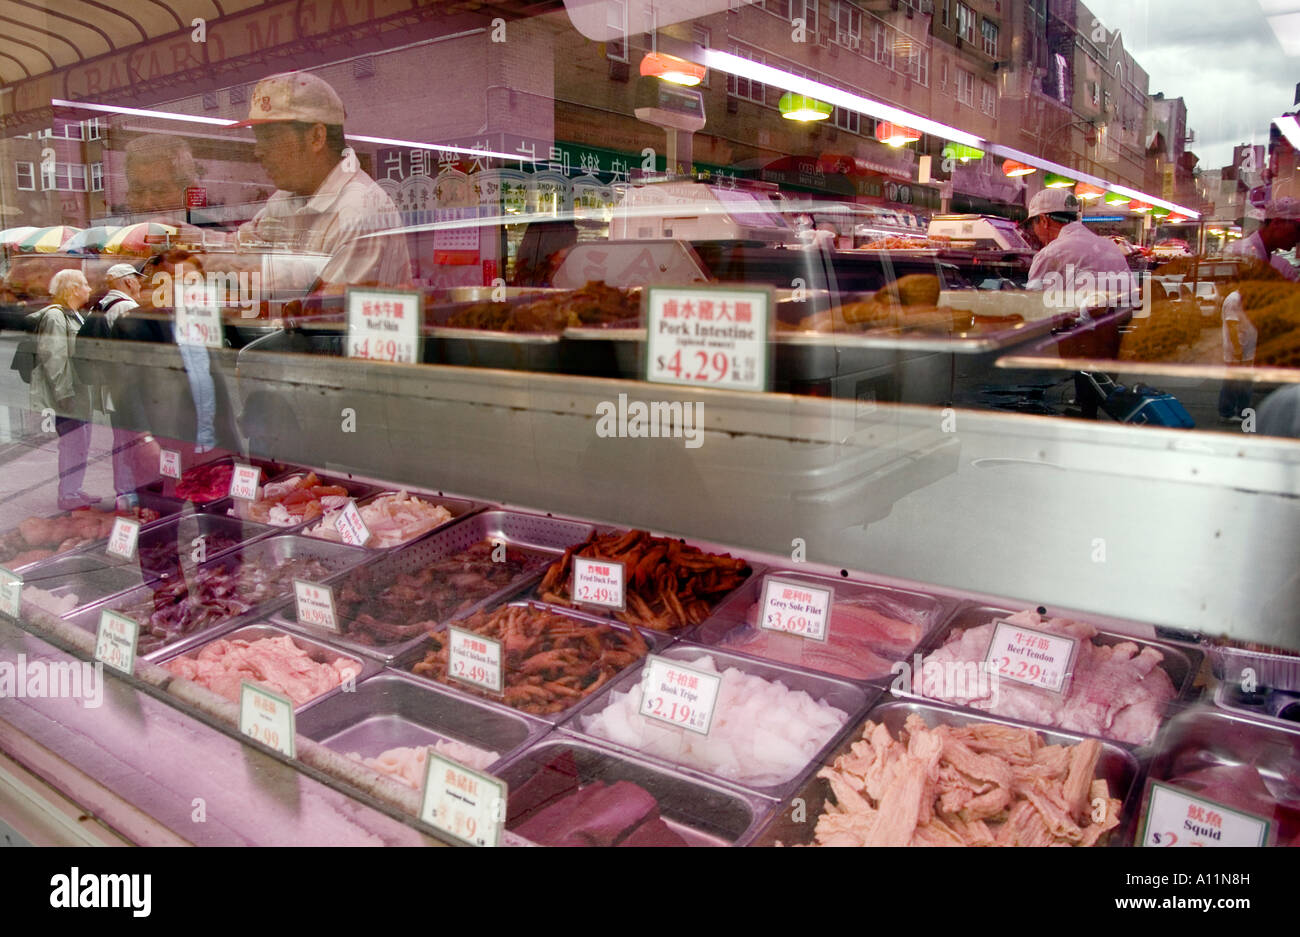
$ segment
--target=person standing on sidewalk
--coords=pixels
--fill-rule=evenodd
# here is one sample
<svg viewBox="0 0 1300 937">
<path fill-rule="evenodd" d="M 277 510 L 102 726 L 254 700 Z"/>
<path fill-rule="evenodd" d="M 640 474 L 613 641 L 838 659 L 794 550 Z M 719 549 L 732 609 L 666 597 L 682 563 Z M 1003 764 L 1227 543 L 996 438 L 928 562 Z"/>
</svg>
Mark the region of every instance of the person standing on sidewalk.
<svg viewBox="0 0 1300 937">
<path fill-rule="evenodd" d="M 137 471 L 139 433 L 133 431 L 119 419 L 113 399 L 109 379 L 98 381 L 96 406 L 105 413 L 112 428 L 113 440 L 113 453 L 112 457 L 114 486 L 118 496 L 118 507 L 128 509 L 138 506 L 137 489 L 154 478 L 148 471 Z M 140 306 L 141 274 L 130 263 L 116 263 L 105 272 L 106 293 L 91 310 L 90 317 L 79 338 L 91 334 L 96 337 L 111 338 L 113 324 Z M 97 317 L 102 317 L 102 322 L 95 322 Z"/>
</svg>

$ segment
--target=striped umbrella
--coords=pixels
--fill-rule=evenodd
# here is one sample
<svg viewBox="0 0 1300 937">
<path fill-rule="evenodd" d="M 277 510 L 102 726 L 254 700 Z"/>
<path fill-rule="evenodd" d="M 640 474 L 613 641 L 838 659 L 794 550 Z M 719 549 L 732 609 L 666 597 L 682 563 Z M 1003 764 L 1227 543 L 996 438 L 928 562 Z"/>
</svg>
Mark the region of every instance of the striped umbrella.
<svg viewBox="0 0 1300 937">
<path fill-rule="evenodd" d="M 65 243 L 82 229 L 72 226 L 56 225 L 38 229 L 19 241 L 17 245 L 19 251 L 41 253 L 54 253 L 60 251 Z"/>
<path fill-rule="evenodd" d="M 71 237 L 63 246 L 63 250 L 68 253 L 87 254 L 97 254 L 103 252 L 104 246 L 111 237 L 119 230 L 119 226 L 105 226 L 101 225 L 88 228 Z"/>
<path fill-rule="evenodd" d="M 0 247 L 5 247 L 14 248 L 24 238 L 38 230 L 35 226 L 20 226 L 0 231 Z"/>
<path fill-rule="evenodd" d="M 142 222 L 122 227 L 103 244 L 102 252 L 107 253 L 148 255 L 168 246 L 177 233 L 177 227 L 156 222 Z"/>
</svg>

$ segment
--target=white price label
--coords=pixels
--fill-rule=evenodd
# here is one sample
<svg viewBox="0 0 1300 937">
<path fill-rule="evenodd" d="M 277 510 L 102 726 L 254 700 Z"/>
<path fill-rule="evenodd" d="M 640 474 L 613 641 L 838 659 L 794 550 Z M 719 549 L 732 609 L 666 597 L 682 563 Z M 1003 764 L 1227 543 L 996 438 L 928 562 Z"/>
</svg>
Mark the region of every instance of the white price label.
<svg viewBox="0 0 1300 937">
<path fill-rule="evenodd" d="M 644 379 L 649 382 L 764 392 L 769 386 L 771 292 L 765 289 L 731 288 L 648 287 L 645 292 L 647 337 Z"/>
<path fill-rule="evenodd" d="M 422 820 L 464 842 L 477 846 L 498 846 L 505 822 L 508 793 L 507 785 L 495 777 L 473 770 L 429 750 L 420 814 Z"/>
<path fill-rule="evenodd" d="M 137 622 L 111 610 L 104 610 L 101 614 L 98 626 L 94 658 L 129 675 L 133 672 L 139 632 L 139 626 Z"/>
<path fill-rule="evenodd" d="M 257 467 L 243 464 L 235 464 L 230 483 L 229 495 L 234 498 L 251 501 L 256 500 L 258 485 L 261 473 Z"/>
<path fill-rule="evenodd" d="M 215 305 L 185 303 L 176 307 L 175 329 L 176 341 L 180 344 L 218 348 L 223 348 L 223 334 L 220 310 Z"/>
<path fill-rule="evenodd" d="M 503 693 L 503 660 L 501 641 L 448 625 L 447 638 L 449 645 L 448 675 L 454 679 L 497 694 Z"/>
<path fill-rule="evenodd" d="M 20 613 L 20 600 L 22 584 L 22 577 L 6 568 L 0 565 L 0 612 L 17 619 Z"/>
<path fill-rule="evenodd" d="M 652 655 L 647 658 L 641 681 L 642 696 L 640 710 L 641 715 L 704 735 L 710 732 L 713 713 L 722 679 L 721 675 L 689 667 L 667 658 Z"/>
<path fill-rule="evenodd" d="M 348 329 L 347 334 L 346 357 L 404 363 L 416 363 L 420 361 L 420 331 L 423 317 L 422 296 L 419 292 L 375 289 L 349 289 L 346 294 Z"/>
<path fill-rule="evenodd" d="M 240 732 L 245 735 L 292 758 L 296 757 L 295 726 L 293 704 L 290 699 L 248 682 L 243 682 L 241 686 L 240 707 Z"/>
<path fill-rule="evenodd" d="M 1176 787 L 1152 780 L 1150 788 L 1142 842 L 1142 846 L 1217 846 L 1262 847 L 1268 844 L 1270 821 L 1191 794 Z"/>
<path fill-rule="evenodd" d="M 1022 627 L 1003 620 L 996 620 L 994 633 L 985 656 L 986 667 L 999 677 L 1064 695 L 1068 688 L 1078 645 L 1077 639 Z"/>
<path fill-rule="evenodd" d="M 573 600 L 580 604 L 625 610 L 626 606 L 625 585 L 626 568 L 624 562 L 578 556 L 573 556 L 573 578 L 570 589 Z"/>
<path fill-rule="evenodd" d="M 181 459 L 179 451 L 166 449 L 161 449 L 159 459 L 159 472 L 162 477 L 179 480 L 181 476 Z"/>
<path fill-rule="evenodd" d="M 824 642 L 828 639 L 829 618 L 834 598 L 834 589 L 813 587 L 803 583 L 767 578 L 764 584 L 760 628 Z"/>
<path fill-rule="evenodd" d="M 362 546 L 371 538 L 371 533 L 366 525 L 354 500 L 349 500 L 343 509 L 337 514 L 335 522 L 336 529 L 345 544 L 357 546 Z"/>
<path fill-rule="evenodd" d="M 322 628 L 336 632 L 340 630 L 338 625 L 333 594 L 331 587 L 295 578 L 294 583 L 297 621 L 302 625 Z"/>
<path fill-rule="evenodd" d="M 132 560 L 135 555 L 141 526 L 139 521 L 117 516 L 112 527 L 106 550 L 109 555 L 125 560 Z"/>
</svg>

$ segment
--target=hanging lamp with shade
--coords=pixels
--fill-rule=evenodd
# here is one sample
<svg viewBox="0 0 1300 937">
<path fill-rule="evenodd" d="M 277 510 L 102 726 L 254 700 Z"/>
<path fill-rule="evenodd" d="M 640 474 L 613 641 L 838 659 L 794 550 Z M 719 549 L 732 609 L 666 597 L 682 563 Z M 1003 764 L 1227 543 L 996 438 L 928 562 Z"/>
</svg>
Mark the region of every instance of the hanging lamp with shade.
<svg viewBox="0 0 1300 937">
<path fill-rule="evenodd" d="M 829 119 L 833 111 L 833 105 L 820 101 L 808 96 L 787 92 L 780 98 L 778 106 L 783 118 L 797 121 L 806 122 Z"/>
<path fill-rule="evenodd" d="M 707 72 L 706 67 L 665 53 L 653 51 L 646 54 L 640 64 L 640 75 L 650 77 L 657 77 L 664 81 L 685 86 L 699 85 L 703 80 Z"/>
<path fill-rule="evenodd" d="M 1003 162 L 1002 166 L 1002 170 L 1007 177 L 1019 177 L 1028 175 L 1037 171 L 1037 169 L 1028 165 L 1014 160 L 1008 159 Z"/>
<path fill-rule="evenodd" d="M 1128 197 L 1116 192 L 1108 192 L 1104 198 L 1105 204 L 1118 207 L 1122 207 L 1128 205 L 1131 200 Z"/>
<path fill-rule="evenodd" d="M 1105 194 L 1105 190 L 1099 187 L 1086 183 L 1077 183 L 1075 193 L 1078 198 L 1082 200 L 1091 200 L 1103 197 Z"/>
<path fill-rule="evenodd" d="M 1048 188 L 1067 188 L 1075 185 L 1075 181 L 1065 176 L 1055 173 L 1047 172 L 1044 177 L 1044 185 Z"/>
<path fill-rule="evenodd" d="M 971 146 L 949 142 L 943 147 L 941 154 L 943 159 L 953 159 L 965 163 L 975 160 L 981 160 L 985 155 L 984 151 Z"/>
<path fill-rule="evenodd" d="M 897 148 L 919 140 L 922 135 L 920 131 L 906 126 L 885 121 L 879 121 L 875 130 L 875 139 L 887 145 Z"/>
</svg>

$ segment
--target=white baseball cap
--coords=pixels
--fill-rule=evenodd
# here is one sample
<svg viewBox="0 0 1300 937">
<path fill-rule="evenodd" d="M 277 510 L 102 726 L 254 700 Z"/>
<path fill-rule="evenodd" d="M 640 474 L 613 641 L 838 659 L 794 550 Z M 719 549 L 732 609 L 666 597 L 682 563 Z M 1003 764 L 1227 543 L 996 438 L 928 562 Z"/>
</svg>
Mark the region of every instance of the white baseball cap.
<svg viewBox="0 0 1300 937">
<path fill-rule="evenodd" d="M 346 113 L 341 99 L 333 88 L 322 79 L 308 72 L 287 72 L 267 77 L 257 83 L 250 100 L 248 119 L 235 123 L 236 128 L 268 123 L 293 121 L 343 126 Z"/>
<path fill-rule="evenodd" d="M 118 263 L 109 267 L 105 274 L 105 279 L 108 280 L 120 279 L 128 276 L 141 276 L 140 272 L 132 265 L 128 263 Z"/>
<path fill-rule="evenodd" d="M 1038 215 L 1062 213 L 1078 216 L 1081 210 L 1081 205 L 1079 200 L 1073 192 L 1065 188 L 1044 188 L 1033 196 L 1029 203 L 1027 210 L 1027 217 L 1031 219 Z"/>
<path fill-rule="evenodd" d="M 1296 221 L 1300 221 L 1300 199 L 1292 197 L 1279 197 L 1268 203 L 1264 213 L 1266 219 L 1276 219 Z"/>
</svg>

